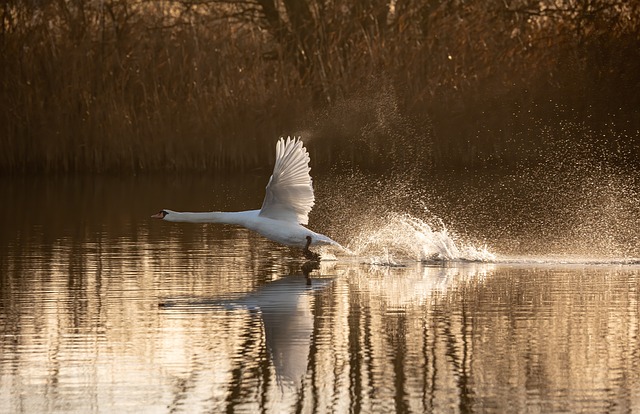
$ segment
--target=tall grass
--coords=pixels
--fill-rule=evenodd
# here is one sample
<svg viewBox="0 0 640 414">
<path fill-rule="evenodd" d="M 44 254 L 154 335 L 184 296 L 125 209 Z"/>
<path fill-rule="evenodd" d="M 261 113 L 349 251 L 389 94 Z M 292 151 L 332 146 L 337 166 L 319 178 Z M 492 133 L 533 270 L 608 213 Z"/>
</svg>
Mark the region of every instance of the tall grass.
<svg viewBox="0 0 640 414">
<path fill-rule="evenodd" d="M 558 106 L 578 109 L 578 116 L 615 112 L 637 127 L 640 102 L 640 6 L 605 0 L 587 2 L 608 7 L 567 12 L 516 2 L 508 8 L 503 1 L 440 2 L 416 1 L 372 2 L 366 6 L 338 1 L 300 1 L 294 9 L 291 2 L 276 3 L 275 16 L 267 13 L 270 1 L 228 3 L 213 1 L 128 2 L 123 0 L 80 2 L 66 0 L 33 2 L 13 0 L 3 3 L 0 45 L 0 171 L 15 173 L 34 172 L 194 170 L 245 170 L 269 165 L 276 136 L 302 132 L 313 139 L 310 145 L 318 165 L 345 159 L 375 166 L 391 156 L 430 163 L 466 166 L 510 156 L 507 148 L 520 136 L 514 124 L 525 130 Z"/>
</svg>

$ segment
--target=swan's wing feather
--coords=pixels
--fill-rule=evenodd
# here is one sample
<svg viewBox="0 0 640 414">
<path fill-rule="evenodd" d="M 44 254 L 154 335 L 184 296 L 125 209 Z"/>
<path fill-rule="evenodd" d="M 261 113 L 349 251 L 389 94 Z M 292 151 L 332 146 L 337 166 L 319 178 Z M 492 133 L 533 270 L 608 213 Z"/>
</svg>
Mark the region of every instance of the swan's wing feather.
<svg viewBox="0 0 640 414">
<path fill-rule="evenodd" d="M 314 204 L 314 195 L 309 164 L 310 158 L 301 140 L 288 137 L 286 141 L 282 138 L 276 143 L 276 159 L 273 172 L 266 187 L 266 195 L 260 212 L 260 216 L 303 224 L 308 224 L 308 215 Z"/>
</svg>

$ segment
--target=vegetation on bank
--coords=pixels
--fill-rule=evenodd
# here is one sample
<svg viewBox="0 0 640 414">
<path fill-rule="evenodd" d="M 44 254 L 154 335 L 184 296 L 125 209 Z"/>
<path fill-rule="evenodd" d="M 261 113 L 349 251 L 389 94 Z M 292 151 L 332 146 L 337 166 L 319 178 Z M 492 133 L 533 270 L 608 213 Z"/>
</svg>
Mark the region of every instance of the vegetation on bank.
<svg viewBox="0 0 640 414">
<path fill-rule="evenodd" d="M 270 165 L 276 137 L 297 133 L 308 139 L 315 166 L 325 166 L 339 161 L 373 167 L 391 160 L 422 165 L 473 167 L 519 162 L 549 138 L 548 127 L 562 129 L 568 120 L 580 124 L 574 140 L 592 136 L 622 153 L 622 163 L 638 159 L 640 113 L 640 3 L 616 0 L 369 0 L 358 2 L 339 0 L 97 0 L 7 0 L 0 7 L 0 171 L 7 173 L 35 172 L 193 170 L 246 170 Z"/>
</svg>

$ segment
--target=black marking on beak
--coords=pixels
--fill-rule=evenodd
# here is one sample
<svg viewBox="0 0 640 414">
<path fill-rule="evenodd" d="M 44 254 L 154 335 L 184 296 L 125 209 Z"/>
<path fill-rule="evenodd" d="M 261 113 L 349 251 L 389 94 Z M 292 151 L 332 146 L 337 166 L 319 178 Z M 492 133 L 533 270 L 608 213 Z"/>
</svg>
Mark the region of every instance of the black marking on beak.
<svg viewBox="0 0 640 414">
<path fill-rule="evenodd" d="M 153 218 L 163 219 L 166 218 L 164 217 L 170 213 L 166 212 L 168 211 L 162 210 L 157 213 L 151 216 Z"/>
</svg>

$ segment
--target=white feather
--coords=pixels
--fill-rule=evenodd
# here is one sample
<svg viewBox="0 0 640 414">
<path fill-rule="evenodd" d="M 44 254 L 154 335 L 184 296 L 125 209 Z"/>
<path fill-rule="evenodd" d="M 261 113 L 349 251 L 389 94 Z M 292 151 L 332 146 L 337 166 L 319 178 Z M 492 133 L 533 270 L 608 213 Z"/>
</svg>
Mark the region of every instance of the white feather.
<svg viewBox="0 0 640 414">
<path fill-rule="evenodd" d="M 166 221 L 177 222 L 208 223 L 223 223 L 243 226 L 260 234 L 269 239 L 285 245 L 306 248 L 310 245 L 314 246 L 331 245 L 342 248 L 339 244 L 328 237 L 314 232 L 304 227 L 308 222 L 308 215 L 314 204 L 314 195 L 309 165 L 309 155 L 299 139 L 289 137 L 286 141 L 282 138 L 276 144 L 276 159 L 273 173 L 266 188 L 266 195 L 261 209 L 236 212 L 178 212 L 166 209 L 152 216 Z"/>
<path fill-rule="evenodd" d="M 308 215 L 314 204 L 314 194 L 309 164 L 310 160 L 308 153 L 303 144 L 298 138 L 291 139 L 289 136 L 286 141 L 282 137 L 276 144 L 276 158 L 273 172 L 266 188 L 266 194 L 259 216 L 306 225 L 308 221 Z"/>
</svg>

